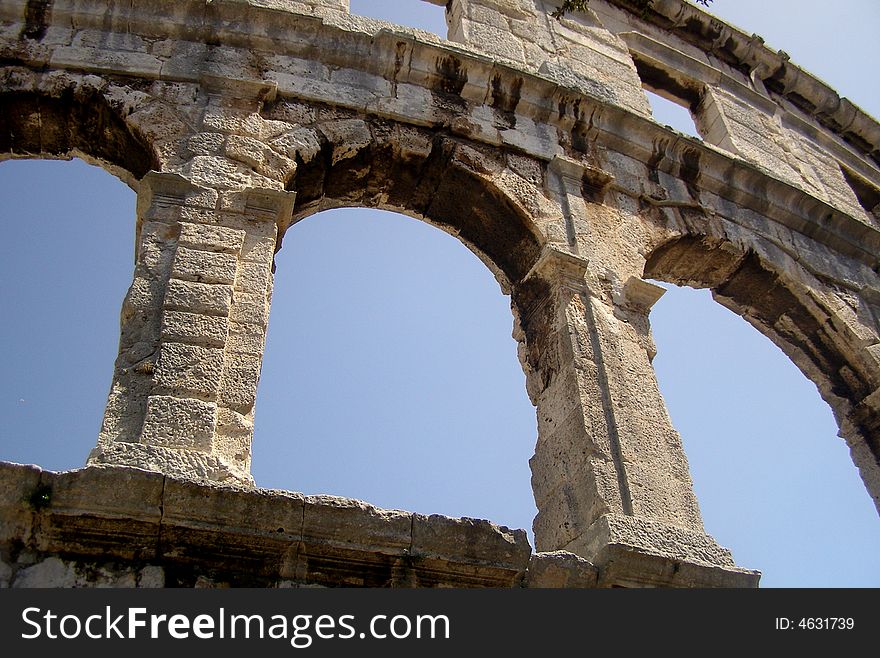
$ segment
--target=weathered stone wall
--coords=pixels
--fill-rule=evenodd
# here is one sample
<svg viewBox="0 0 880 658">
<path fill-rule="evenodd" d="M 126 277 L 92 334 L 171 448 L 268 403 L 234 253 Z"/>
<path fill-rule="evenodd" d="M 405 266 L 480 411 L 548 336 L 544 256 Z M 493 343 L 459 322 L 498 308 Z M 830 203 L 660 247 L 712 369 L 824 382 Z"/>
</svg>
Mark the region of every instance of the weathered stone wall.
<svg viewBox="0 0 880 658">
<path fill-rule="evenodd" d="M 589 11 L 555 21 L 547 14 L 559 4 L 543 0 L 453 0 L 446 4 L 450 40 L 349 14 L 347 1 L 144 0 L 120 6 L 74 0 L 39 3 L 12 0 L 0 6 L 0 157 L 82 157 L 115 172 L 138 192 L 136 269 L 123 306 L 120 349 L 101 433 L 88 463 L 154 471 L 93 470 L 48 477 L 56 488 L 79 478 L 138 478 L 187 491 L 179 526 L 208 523 L 230 548 L 271 566 L 259 582 L 341 584 L 356 576 L 344 569 L 325 578 L 278 561 L 294 545 L 307 544 L 305 526 L 279 544 L 251 517 L 236 520 L 235 501 L 269 505 L 268 519 L 297 507 L 331 519 L 340 505 L 393 524 L 394 515 L 357 504 L 218 488 L 217 484 L 251 487 L 250 454 L 255 399 L 272 291 L 273 256 L 290 224 L 329 207 L 368 206 L 400 211 L 452 233 L 479 256 L 511 296 L 514 330 L 539 424 L 532 483 L 539 512 L 534 524 L 538 554 L 509 571 L 505 585 L 522 584 L 541 569 L 561 583 L 587 583 L 566 571 L 574 553 L 594 565 L 601 585 L 712 585 L 756 583 L 704 531 L 679 435 L 673 429 L 654 378 L 648 312 L 662 292 L 647 277 L 707 288 L 779 345 L 817 386 L 831 406 L 871 496 L 880 504 L 880 262 L 880 128 L 872 118 L 764 45 L 679 0 L 657 0 L 644 13 L 623 0 L 592 0 Z M 162 544 L 146 557 L 109 552 L 118 565 L 98 564 L 105 582 L 196 582 L 203 566 L 209 582 L 242 582 L 233 565 L 185 562 L 187 538 L 162 502 Z M 8 532 L 3 571 L 14 585 L 47 571 L 58 584 L 76 584 L 95 559 L 74 525 L 54 545 L 27 528 Z M 450 557 L 430 577 L 386 557 L 415 542 L 416 515 L 407 515 L 411 528 L 388 546 L 378 536 L 362 539 L 352 564 L 380 560 L 383 576 L 361 576 L 360 584 L 462 583 Z M 644 87 L 689 107 L 704 140 L 684 136 L 652 121 Z M 453 538 L 461 522 L 438 521 L 429 532 Z M 70 518 L 103 508 L 88 495 Z M 198 498 L 210 499 L 213 517 L 200 520 Z M 42 528 L 48 511 L 20 511 Z M 113 518 L 135 518 L 139 511 L 122 506 Z M 18 488 L 3 512 L 15 518 Z M 133 541 L 117 524 L 107 536 Z M 486 525 L 487 537 L 507 535 Z"/>
</svg>

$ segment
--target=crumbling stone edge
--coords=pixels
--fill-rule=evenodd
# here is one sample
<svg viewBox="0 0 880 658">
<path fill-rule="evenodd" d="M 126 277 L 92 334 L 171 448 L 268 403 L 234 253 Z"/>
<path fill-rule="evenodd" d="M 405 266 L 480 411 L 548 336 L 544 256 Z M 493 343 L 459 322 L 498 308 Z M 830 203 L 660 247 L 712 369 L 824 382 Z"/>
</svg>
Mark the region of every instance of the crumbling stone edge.
<svg viewBox="0 0 880 658">
<path fill-rule="evenodd" d="M 360 501 L 340 497 L 200 483 L 135 468 L 98 466 L 57 473 L 34 466 L 0 462 L 0 587 L 334 587 L 398 587 L 591 588 L 607 586 L 653 584 L 632 579 L 632 552 L 610 553 L 606 564 L 598 565 L 567 551 L 533 553 L 524 530 L 512 529 L 481 520 L 380 509 Z M 731 568 L 718 584 L 753 587 L 757 580 L 754 572 Z M 660 556 L 648 556 L 649 571 L 661 574 L 671 566 Z M 684 574 L 675 585 L 693 586 L 686 576 L 701 565 L 679 565 L 674 572 Z M 626 564 L 630 582 L 615 581 L 622 562 Z"/>
</svg>

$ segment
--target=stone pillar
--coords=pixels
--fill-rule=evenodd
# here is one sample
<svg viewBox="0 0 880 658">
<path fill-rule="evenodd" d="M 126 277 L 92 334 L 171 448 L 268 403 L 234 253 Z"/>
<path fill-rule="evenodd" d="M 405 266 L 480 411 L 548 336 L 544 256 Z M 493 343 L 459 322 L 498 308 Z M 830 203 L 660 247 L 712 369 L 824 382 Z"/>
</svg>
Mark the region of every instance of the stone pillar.
<svg viewBox="0 0 880 658">
<path fill-rule="evenodd" d="M 537 551 L 567 550 L 587 558 L 600 568 L 601 584 L 630 586 L 715 585 L 754 586 L 758 575 L 736 568 L 730 553 L 705 534 L 680 439 L 670 422 L 650 362 L 654 352 L 646 314 L 663 290 L 633 277 L 617 293 L 593 290 L 587 283 L 588 261 L 548 247 L 514 294 L 522 324 L 529 393 L 537 407 L 539 437 L 531 463 L 533 488 L 538 511 L 534 526 Z"/>
<path fill-rule="evenodd" d="M 218 191 L 199 187 L 176 174 L 150 173 L 143 179 L 138 201 L 138 238 L 134 280 L 122 306 L 120 351 L 98 444 L 89 457 L 89 463 L 134 466 L 190 478 L 251 484 L 250 459 L 254 407 L 272 290 L 272 267 L 278 220 L 290 217 L 294 194 L 271 190 Z"/>
</svg>

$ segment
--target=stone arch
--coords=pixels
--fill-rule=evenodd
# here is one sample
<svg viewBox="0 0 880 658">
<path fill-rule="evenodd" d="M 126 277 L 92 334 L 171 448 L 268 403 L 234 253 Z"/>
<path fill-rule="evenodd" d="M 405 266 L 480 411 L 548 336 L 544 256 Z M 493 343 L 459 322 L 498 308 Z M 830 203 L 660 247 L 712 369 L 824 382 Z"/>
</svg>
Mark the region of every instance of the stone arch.
<svg viewBox="0 0 880 658">
<path fill-rule="evenodd" d="M 277 258 L 270 323 L 257 403 L 252 472 L 259 485 L 344 495 L 383 505 L 488 519 L 512 527 L 527 528 L 535 515 L 527 465 L 535 442 L 535 411 L 527 398 L 511 332 L 510 298 L 502 294 L 490 270 L 461 241 L 432 225 L 392 211 L 347 208 L 318 212 L 293 225 Z M 427 459 L 432 468 L 412 468 Z"/>
<path fill-rule="evenodd" d="M 548 343 L 553 341 L 551 328 L 532 320 L 536 295 L 546 301 L 548 288 L 530 278 L 549 242 L 538 224 L 546 164 L 503 149 L 485 147 L 442 131 L 422 129 L 385 120 L 344 117 L 318 124 L 314 129 L 299 129 L 293 141 L 296 145 L 296 171 L 285 187 L 297 196 L 289 225 L 281 224 L 276 249 L 281 250 L 287 227 L 327 209 L 346 207 L 377 208 L 416 218 L 453 236 L 480 259 L 498 281 L 502 293 L 510 294 L 513 333 L 520 345 L 519 358 L 526 377 L 526 388 L 533 405 L 539 380 L 551 378 L 543 354 Z M 266 114 L 284 113 L 281 104 Z"/>
<path fill-rule="evenodd" d="M 107 170 L 132 186 L 151 170 L 159 168 L 158 157 L 148 139 L 126 118 L 132 108 L 125 108 L 119 100 L 112 102 L 100 87 L 86 84 L 81 80 L 68 79 L 64 80 L 55 79 L 42 85 L 36 80 L 16 86 L 8 85 L 0 95 L 0 157 L 68 158 L 78 156 Z"/>
<path fill-rule="evenodd" d="M 496 276 L 503 291 L 508 292 L 525 277 L 537 260 L 546 241 L 526 206 L 530 198 L 541 193 L 537 186 L 523 184 L 514 190 L 502 178 L 508 171 L 504 151 L 491 150 L 448 135 L 382 121 L 365 122 L 359 118 L 320 125 L 314 135 L 315 142 L 311 152 L 298 151 L 298 170 L 287 188 L 297 193 L 292 222 L 324 209 L 343 206 L 372 207 L 397 212 L 423 220 L 455 236 L 478 256 Z"/>
<path fill-rule="evenodd" d="M 791 275 L 800 268 L 792 262 L 771 262 L 752 249 L 739 247 L 727 240 L 699 235 L 685 235 L 673 238 L 654 249 L 647 258 L 643 277 L 698 288 L 710 288 L 715 300 L 742 317 L 779 347 L 817 387 L 822 397 L 831 407 L 843 438 L 847 440 L 854 461 L 875 504 L 880 506 L 880 442 L 878 438 L 879 415 L 869 402 L 878 384 L 878 374 L 865 350 L 865 344 L 840 310 L 843 304 L 834 309 L 828 301 L 833 291 L 820 289 L 821 283 L 803 271 L 801 279 Z"/>
</svg>

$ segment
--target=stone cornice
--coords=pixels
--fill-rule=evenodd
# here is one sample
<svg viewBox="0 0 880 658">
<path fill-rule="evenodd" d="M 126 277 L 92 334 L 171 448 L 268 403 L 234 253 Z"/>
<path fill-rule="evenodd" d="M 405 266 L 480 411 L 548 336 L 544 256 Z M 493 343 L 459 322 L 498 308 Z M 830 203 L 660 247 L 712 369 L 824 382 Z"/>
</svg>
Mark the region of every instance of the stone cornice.
<svg viewBox="0 0 880 658">
<path fill-rule="evenodd" d="M 880 124 L 870 115 L 811 74 L 790 61 L 789 56 L 784 51 L 775 51 L 765 45 L 763 39 L 757 35 L 749 35 L 684 0 L 654 0 L 646 12 L 630 0 L 605 0 L 655 24 L 703 50 L 720 58 L 739 70 L 754 74 L 768 86 L 831 130 L 872 158 L 876 164 L 880 164 Z"/>
</svg>

